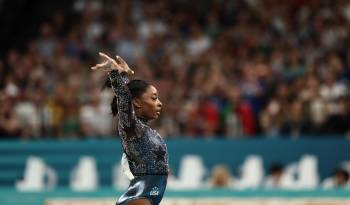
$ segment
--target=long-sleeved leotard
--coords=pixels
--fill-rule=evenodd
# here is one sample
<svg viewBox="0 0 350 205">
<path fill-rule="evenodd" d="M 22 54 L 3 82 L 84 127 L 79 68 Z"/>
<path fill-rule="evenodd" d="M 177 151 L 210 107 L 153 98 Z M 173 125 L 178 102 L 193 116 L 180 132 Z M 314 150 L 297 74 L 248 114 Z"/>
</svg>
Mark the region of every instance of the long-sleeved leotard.
<svg viewBox="0 0 350 205">
<path fill-rule="evenodd" d="M 168 151 L 164 139 L 154 130 L 147 124 L 147 121 L 136 117 L 132 104 L 132 99 L 131 94 L 127 86 L 128 80 L 126 73 L 120 73 L 115 70 L 109 72 L 109 76 L 113 90 L 117 97 L 118 103 L 118 131 L 121 138 L 123 147 L 128 159 L 130 169 L 134 176 L 145 175 L 158 175 L 168 174 L 169 170 L 168 157 Z"/>
</svg>

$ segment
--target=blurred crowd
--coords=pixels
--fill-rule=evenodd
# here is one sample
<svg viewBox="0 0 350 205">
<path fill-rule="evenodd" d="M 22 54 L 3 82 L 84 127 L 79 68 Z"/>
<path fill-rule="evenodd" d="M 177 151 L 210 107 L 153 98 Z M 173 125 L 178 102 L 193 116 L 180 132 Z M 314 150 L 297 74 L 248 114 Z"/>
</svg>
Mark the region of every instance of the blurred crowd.
<svg viewBox="0 0 350 205">
<path fill-rule="evenodd" d="M 228 188 L 241 190 L 244 189 L 253 189 L 258 187 L 262 189 L 268 190 L 285 189 L 291 189 L 298 190 L 320 188 L 327 190 L 334 189 L 350 189 L 350 185 L 349 174 L 348 170 L 344 168 L 339 168 L 335 169 L 331 175 L 323 180 L 318 181 L 311 186 L 308 181 L 311 178 L 301 179 L 304 181 L 294 182 L 290 181 L 287 171 L 285 167 L 280 164 L 276 163 L 271 166 L 267 176 L 263 177 L 260 181 L 251 183 L 252 182 L 248 182 L 241 183 L 239 178 L 235 177 L 231 174 L 230 169 L 226 166 L 221 164 L 217 165 L 212 169 L 211 174 L 209 180 L 205 183 L 207 187 L 214 188 Z M 299 183 L 303 185 L 297 184 Z"/>
<path fill-rule="evenodd" d="M 162 0 L 155 1 L 127 0 L 85 1 L 77 0 L 72 3 L 71 11 L 57 9 L 52 16 L 41 23 L 36 37 L 27 42 L 26 49 L 9 49 L 0 61 L 0 136 L 11 138 L 112 136 L 116 134 L 116 123 L 111 114 L 110 103 L 113 93 L 109 90 L 100 90 L 107 76 L 104 72 L 92 71 L 88 69 L 99 61 L 97 52 L 102 51 L 112 55 L 120 55 L 136 73 L 133 77 L 147 80 L 157 88 L 164 108 L 160 120 L 153 122 L 153 126 L 164 136 L 175 137 L 217 137 L 282 136 L 290 137 L 313 136 L 350 136 L 350 1 L 287 0 L 281 3 L 271 0 L 206 1 Z"/>
</svg>

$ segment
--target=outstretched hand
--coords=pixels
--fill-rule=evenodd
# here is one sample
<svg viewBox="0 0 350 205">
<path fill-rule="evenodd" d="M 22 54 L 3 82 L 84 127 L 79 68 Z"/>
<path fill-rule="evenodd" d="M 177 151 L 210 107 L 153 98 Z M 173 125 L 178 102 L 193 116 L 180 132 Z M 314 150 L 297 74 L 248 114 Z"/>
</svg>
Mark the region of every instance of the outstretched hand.
<svg viewBox="0 0 350 205">
<path fill-rule="evenodd" d="M 99 70 L 101 69 L 105 71 L 109 71 L 116 70 L 120 73 L 125 72 L 129 74 L 130 75 L 134 74 L 134 71 L 130 69 L 126 62 L 119 56 L 116 56 L 116 60 L 115 60 L 111 58 L 107 55 L 101 52 L 99 54 L 104 60 L 103 62 L 95 65 L 96 66 L 91 67 L 92 70 Z"/>
</svg>

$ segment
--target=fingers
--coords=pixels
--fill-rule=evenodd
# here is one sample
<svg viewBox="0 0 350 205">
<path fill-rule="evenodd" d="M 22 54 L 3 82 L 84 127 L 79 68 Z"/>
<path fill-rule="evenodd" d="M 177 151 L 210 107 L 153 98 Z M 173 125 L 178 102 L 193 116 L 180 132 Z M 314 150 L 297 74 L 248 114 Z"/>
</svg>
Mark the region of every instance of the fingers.
<svg viewBox="0 0 350 205">
<path fill-rule="evenodd" d="M 126 65 L 127 65 L 125 61 L 119 56 L 116 56 L 116 60 L 117 59 L 119 63 Z"/>
<path fill-rule="evenodd" d="M 109 64 L 110 62 L 112 66 L 116 69 L 120 70 L 120 66 L 117 64 L 115 60 L 111 58 L 107 55 L 101 52 L 99 52 L 99 55 L 109 62 Z"/>
<path fill-rule="evenodd" d="M 119 56 L 116 56 L 117 63 L 121 65 L 122 68 L 123 66 L 123 70 L 129 74 L 132 75 L 134 74 L 134 71 L 130 69 L 126 62 Z"/>
<path fill-rule="evenodd" d="M 99 64 L 94 65 L 96 66 L 91 67 L 92 70 L 94 70 L 102 68 L 107 65 L 108 65 L 109 62 L 107 61 L 104 62 Z"/>
<path fill-rule="evenodd" d="M 99 55 L 109 61 L 113 61 L 115 60 L 111 58 L 107 55 L 101 52 L 99 52 Z"/>
<path fill-rule="evenodd" d="M 126 72 L 128 72 L 128 74 L 133 75 L 134 73 L 134 71 L 130 69 Z"/>
<path fill-rule="evenodd" d="M 126 62 L 119 56 L 116 56 L 116 60 L 115 60 L 111 58 L 107 55 L 105 53 L 99 52 L 99 55 L 106 60 L 102 63 L 94 65 L 96 66 L 91 67 L 92 70 L 102 69 L 107 70 L 115 69 L 119 71 L 120 72 L 125 72 L 129 74 L 130 75 L 134 74 L 134 71 L 130 69 Z M 105 68 L 108 67 L 107 69 Z"/>
</svg>

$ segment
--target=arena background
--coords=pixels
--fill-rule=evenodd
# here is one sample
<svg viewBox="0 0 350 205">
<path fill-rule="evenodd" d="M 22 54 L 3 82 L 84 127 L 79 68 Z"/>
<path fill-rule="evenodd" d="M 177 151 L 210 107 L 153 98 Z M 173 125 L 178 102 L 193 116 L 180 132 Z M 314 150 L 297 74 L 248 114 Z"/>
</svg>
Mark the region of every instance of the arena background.
<svg viewBox="0 0 350 205">
<path fill-rule="evenodd" d="M 99 51 L 122 56 L 135 72 L 134 78 L 146 79 L 157 87 L 164 107 L 160 119 L 151 123 L 165 138 L 169 149 L 171 173 L 162 205 L 211 205 L 250 204 L 263 205 L 278 204 L 295 205 L 350 204 L 350 92 L 349 88 L 350 72 L 350 2 L 346 0 L 290 0 L 281 2 L 274 0 L 228 0 L 204 1 L 166 0 L 162 1 L 120 0 L 88 1 L 0 0 L 0 205 L 24 204 L 31 205 L 114 204 L 129 182 L 121 172 L 120 163 L 122 152 L 119 138 L 116 134 L 116 122 L 110 112 L 111 91 L 101 89 L 107 75 L 102 72 L 92 72 L 89 68 L 97 63 Z"/>
</svg>

